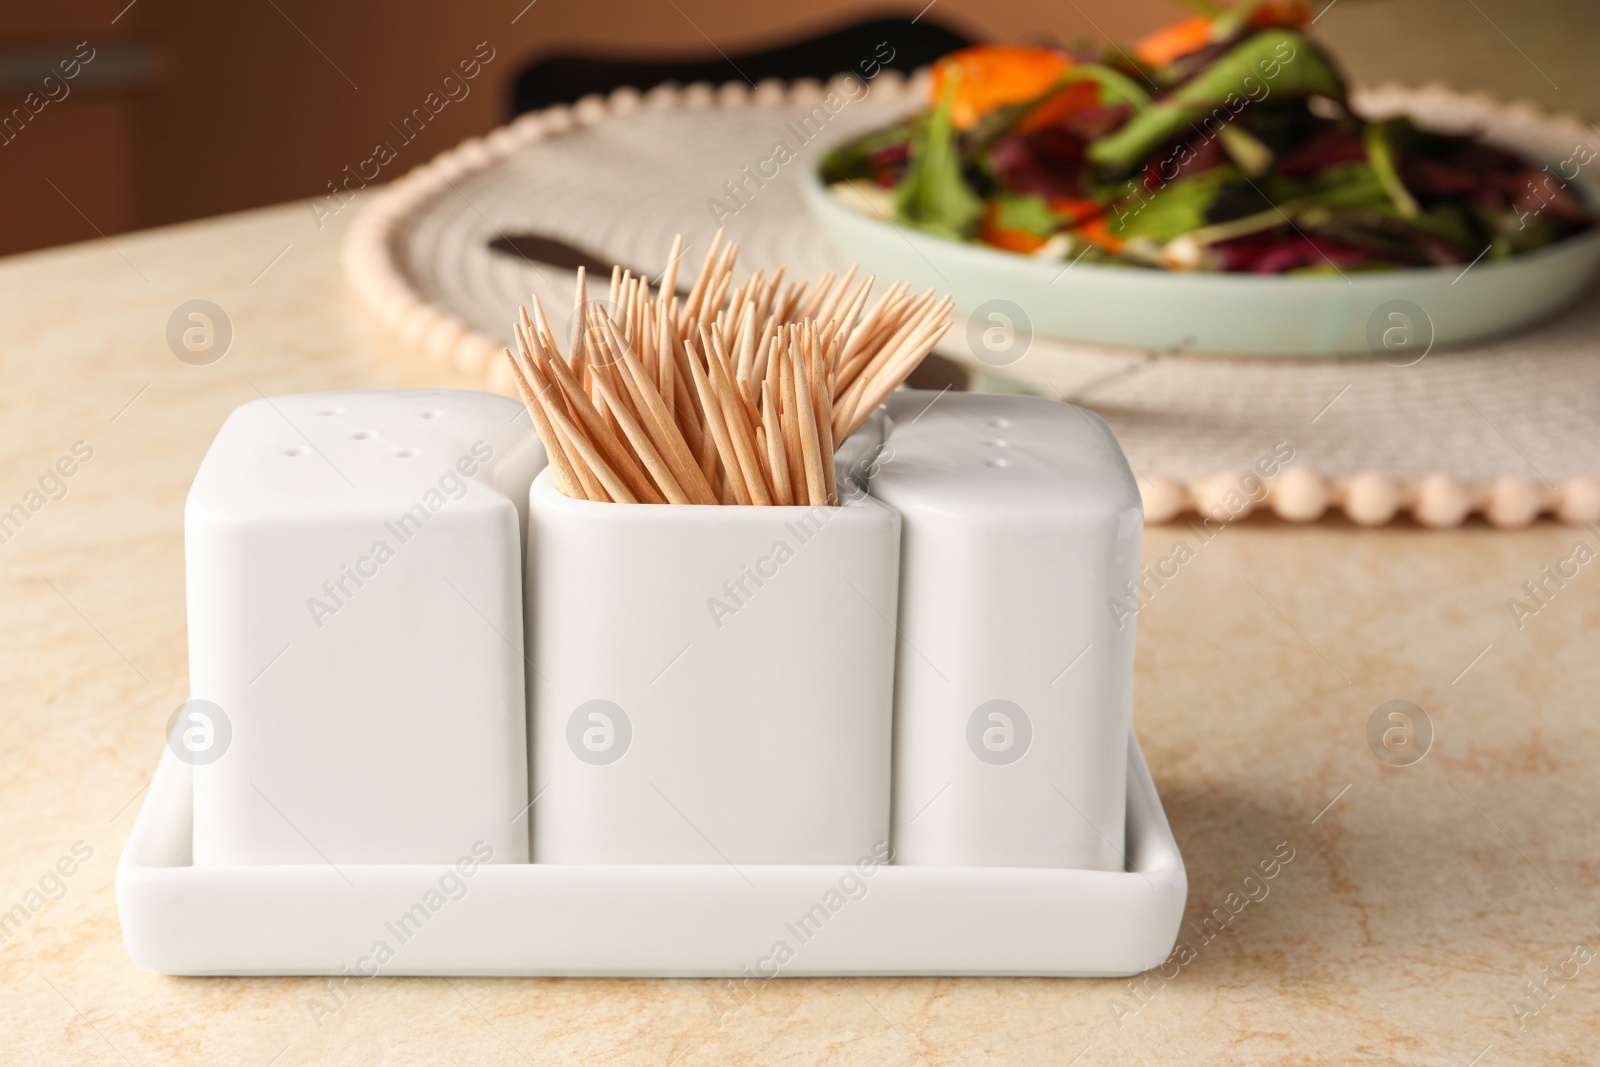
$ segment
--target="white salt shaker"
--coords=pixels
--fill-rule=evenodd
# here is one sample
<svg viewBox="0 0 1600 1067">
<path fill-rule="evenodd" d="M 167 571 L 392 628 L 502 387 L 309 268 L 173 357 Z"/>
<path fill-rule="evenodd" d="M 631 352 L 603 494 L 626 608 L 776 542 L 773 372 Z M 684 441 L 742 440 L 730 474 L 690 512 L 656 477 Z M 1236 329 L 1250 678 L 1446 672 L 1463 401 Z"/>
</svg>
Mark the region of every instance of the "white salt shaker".
<svg viewBox="0 0 1600 1067">
<path fill-rule="evenodd" d="M 1137 580 L 1143 522 L 1140 495 L 1125 459 L 1103 420 L 1071 405 L 1024 397 L 901 391 L 887 402 L 890 427 L 870 480 L 871 493 L 900 513 L 903 525 L 895 710 L 892 840 L 897 864 L 1065 867 L 1123 871 L 1125 786 L 1135 634 L 1124 584 Z"/>
<path fill-rule="evenodd" d="M 231 414 L 199 467 L 184 513 L 192 696 L 220 708 L 206 752 L 173 749 L 194 765 L 194 861 L 196 865 L 449 862 L 486 845 L 497 863 L 527 860 L 525 706 L 521 561 L 527 487 L 545 458 L 520 404 L 482 392 L 420 390 L 279 396 L 252 401 Z"/>
</svg>

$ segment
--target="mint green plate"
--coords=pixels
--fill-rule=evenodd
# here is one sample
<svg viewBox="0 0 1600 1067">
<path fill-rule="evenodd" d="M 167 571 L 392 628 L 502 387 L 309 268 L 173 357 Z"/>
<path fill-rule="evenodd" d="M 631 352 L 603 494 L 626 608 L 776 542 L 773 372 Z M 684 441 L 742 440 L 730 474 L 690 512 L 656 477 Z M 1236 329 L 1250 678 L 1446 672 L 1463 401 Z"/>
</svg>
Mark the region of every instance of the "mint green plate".
<svg viewBox="0 0 1600 1067">
<path fill-rule="evenodd" d="M 840 253 L 881 278 L 908 281 L 919 291 L 930 287 L 953 294 L 959 315 L 999 316 L 1015 327 L 1008 304 L 1021 309 L 1032 332 L 1068 341 L 1145 349 L 1260 356 L 1336 356 L 1371 352 L 1383 358 L 1421 355 L 1432 347 L 1457 345 L 1525 327 L 1567 306 L 1589 287 L 1600 267 L 1600 228 L 1530 254 L 1473 266 L 1307 276 L 1189 273 L 1043 260 L 944 239 L 862 214 L 838 202 L 809 167 L 801 176 L 802 194 L 815 218 Z"/>
</svg>

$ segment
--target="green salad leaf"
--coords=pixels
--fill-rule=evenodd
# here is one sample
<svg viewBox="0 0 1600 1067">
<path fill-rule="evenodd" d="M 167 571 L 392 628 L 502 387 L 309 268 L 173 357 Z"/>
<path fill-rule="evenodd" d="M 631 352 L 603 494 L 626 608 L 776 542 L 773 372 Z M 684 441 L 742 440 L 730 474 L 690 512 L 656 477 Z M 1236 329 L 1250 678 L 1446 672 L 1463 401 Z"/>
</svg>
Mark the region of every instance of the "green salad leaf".
<svg viewBox="0 0 1600 1067">
<path fill-rule="evenodd" d="M 1227 167 L 1218 167 L 1172 182 L 1153 192 L 1141 194 L 1137 191 L 1118 202 L 1111 214 L 1107 229 L 1116 236 L 1125 239 L 1146 237 L 1163 243 L 1184 233 L 1199 229 L 1206 224 L 1207 214 L 1223 186 L 1239 178 L 1237 172 Z"/>
<path fill-rule="evenodd" d="M 852 179 L 872 177 L 871 157 L 883 149 L 915 140 L 920 136 L 927 123 L 926 115 L 916 114 L 893 126 L 839 146 L 825 155 L 820 168 L 823 181 L 831 183 Z"/>
<path fill-rule="evenodd" d="M 1062 78 L 1062 85 L 1075 81 L 1087 80 L 1096 82 L 1101 88 L 1103 97 L 1110 102 L 1127 104 L 1136 111 L 1150 105 L 1151 99 L 1144 89 L 1127 76 L 1107 66 L 1091 63 L 1080 63 Z"/>
<path fill-rule="evenodd" d="M 1395 161 L 1397 154 L 1396 140 L 1400 132 L 1396 123 L 1372 123 L 1364 130 L 1364 141 L 1369 162 L 1377 180 L 1398 213 L 1404 218 L 1416 218 L 1421 212 L 1419 204 L 1407 189 L 1399 176 Z"/>
<path fill-rule="evenodd" d="M 1001 228 L 1025 231 L 1041 238 L 1050 237 L 1065 221 L 1050 208 L 1046 199 L 1038 195 L 1001 192 L 992 199 L 996 207 L 995 223 Z"/>
<path fill-rule="evenodd" d="M 1269 200 L 1280 205 L 1311 206 L 1334 209 L 1343 208 L 1390 208 L 1389 196 L 1373 167 L 1365 163 L 1345 163 L 1327 166 L 1313 175 L 1302 178 L 1276 176 L 1263 183 L 1262 188 Z"/>
<path fill-rule="evenodd" d="M 1251 35 L 1164 98 L 1138 112 L 1118 130 L 1090 146 L 1087 157 L 1095 163 L 1124 173 L 1143 163 L 1153 149 L 1186 129 L 1198 118 L 1220 110 L 1228 121 L 1248 103 L 1279 95 L 1299 96 L 1320 95 L 1343 102 L 1346 89 L 1334 68 L 1306 38 L 1289 30 L 1269 29 Z"/>
<path fill-rule="evenodd" d="M 969 188 L 962 174 L 961 161 L 950 114 L 959 77 L 953 71 L 940 100 L 930 117 L 923 138 L 912 142 L 910 162 L 905 177 L 895 191 L 894 204 L 895 220 L 942 236 L 961 238 L 969 234 L 985 211 L 984 201 Z"/>
</svg>

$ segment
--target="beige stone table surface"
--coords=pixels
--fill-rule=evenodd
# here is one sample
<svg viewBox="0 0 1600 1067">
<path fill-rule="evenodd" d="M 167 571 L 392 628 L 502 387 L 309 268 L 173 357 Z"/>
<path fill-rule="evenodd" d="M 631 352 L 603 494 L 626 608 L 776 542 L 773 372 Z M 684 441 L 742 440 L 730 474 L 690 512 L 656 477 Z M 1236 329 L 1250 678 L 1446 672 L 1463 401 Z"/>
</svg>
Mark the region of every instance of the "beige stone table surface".
<svg viewBox="0 0 1600 1067">
<path fill-rule="evenodd" d="M 1148 530 L 1145 558 L 1153 564 L 1186 538 L 1193 555 L 1147 602 L 1140 617 L 1135 723 L 1190 873 L 1186 950 L 1162 981 L 872 979 L 770 981 L 731 1014 L 718 983 L 696 980 L 375 979 L 320 1027 L 310 1010 L 320 979 L 175 979 L 139 971 L 122 951 L 112 874 L 162 746 L 163 723 L 186 695 L 181 514 L 185 491 L 210 439 L 231 409 L 261 394 L 330 388 L 468 384 L 385 341 L 355 310 L 341 283 L 337 248 L 349 211 L 319 232 L 302 204 L 0 260 L 0 512 L 20 502 L 30 515 L 0 546 L 0 913 L 0 1062 L 33 1064 L 612 1063 L 1064 1064 L 1236 1063 L 1575 1064 L 1600 1061 L 1600 897 L 1600 714 L 1600 563 L 1585 564 L 1518 627 L 1506 602 L 1597 532 L 1543 524 L 1517 532 L 1235 523 L 1205 542 L 1183 526 Z M 1410 767 L 1385 766 L 1368 747 L 1368 718 L 1394 698 L 1419 704 L 1436 732 L 1431 752 Z M 165 337 L 170 313 L 196 297 L 217 302 L 232 323 L 231 347 L 204 367 L 178 360 Z"/>
</svg>

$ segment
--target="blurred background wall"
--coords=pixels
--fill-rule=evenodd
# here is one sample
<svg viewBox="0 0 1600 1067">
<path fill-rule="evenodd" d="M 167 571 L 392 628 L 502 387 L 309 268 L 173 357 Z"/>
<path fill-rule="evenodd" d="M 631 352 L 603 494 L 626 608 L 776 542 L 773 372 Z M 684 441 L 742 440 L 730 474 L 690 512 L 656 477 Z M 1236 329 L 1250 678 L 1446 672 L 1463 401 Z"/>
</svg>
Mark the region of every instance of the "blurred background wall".
<svg viewBox="0 0 1600 1067">
<path fill-rule="evenodd" d="M 917 15 L 975 39 L 1128 41 L 1186 11 L 1168 0 L 944 0 L 867 4 L 845 0 L 812 0 L 804 4 L 748 0 L 462 0 L 453 3 L 287 0 L 75 0 L 71 3 L 0 1 L 0 255 L 321 194 L 398 129 L 454 73 L 459 84 L 444 107 L 404 129 L 409 138 L 378 180 L 391 179 L 462 139 L 507 120 L 516 76 L 540 58 L 575 53 L 639 59 L 703 58 L 754 51 L 873 17 Z M 1600 40 L 1600 4 L 1574 0 L 1333 0 L 1315 25 L 1358 83 L 1442 81 L 1600 119 L 1600 88 L 1593 57 Z M 462 80 L 462 62 L 477 63 L 476 76 Z"/>
</svg>

